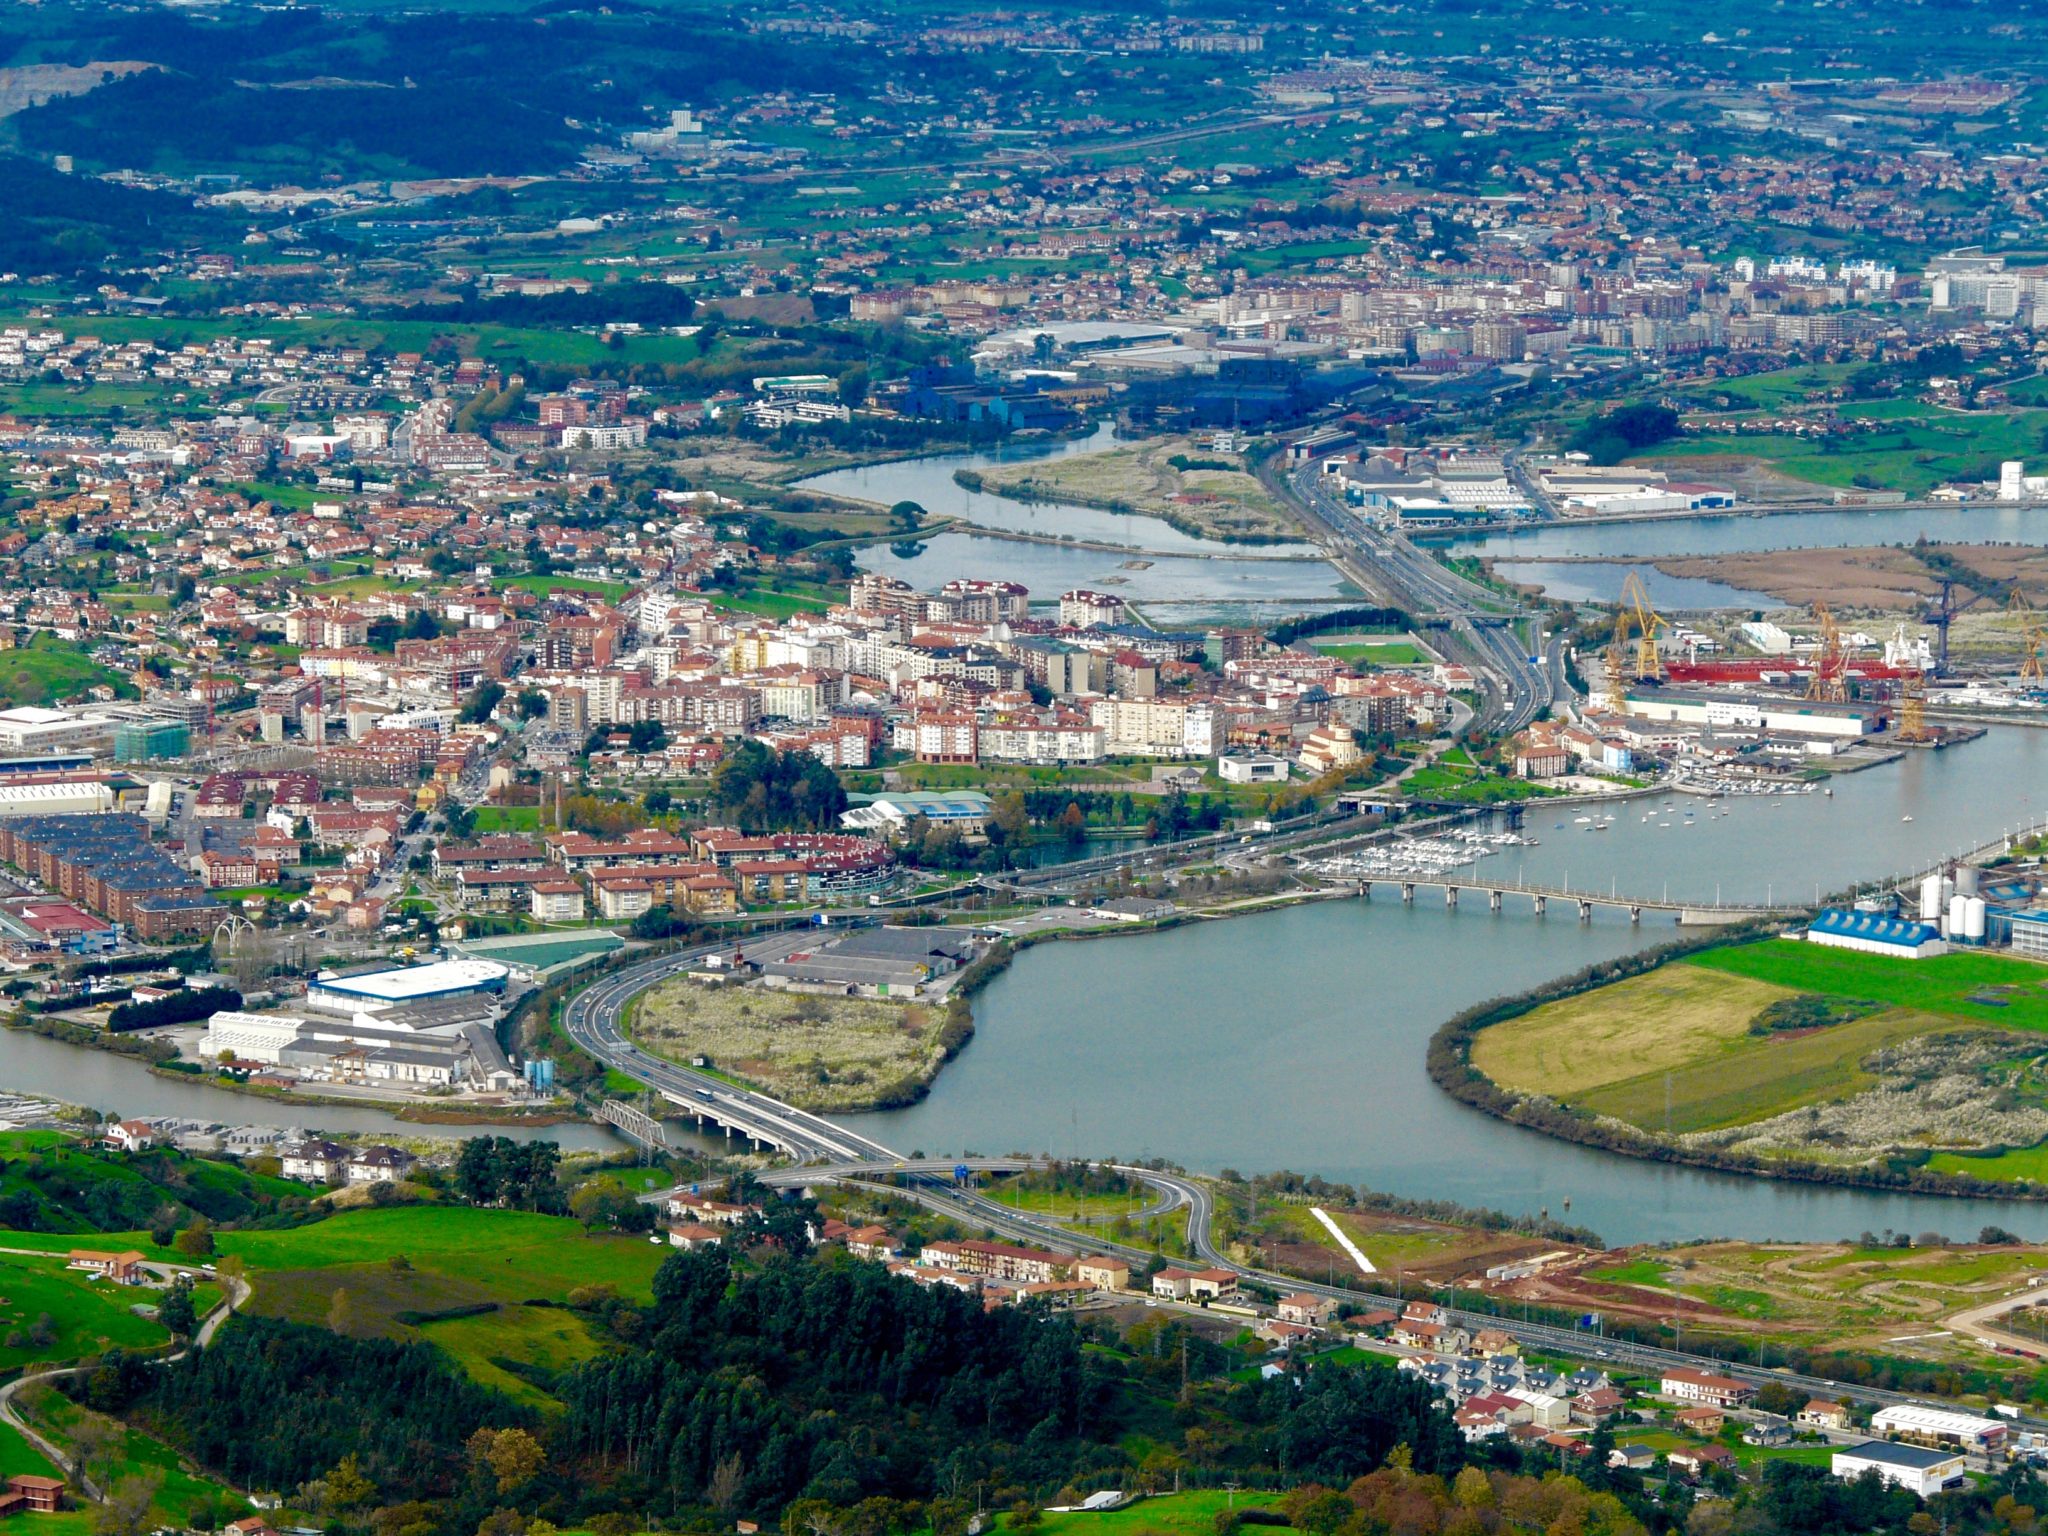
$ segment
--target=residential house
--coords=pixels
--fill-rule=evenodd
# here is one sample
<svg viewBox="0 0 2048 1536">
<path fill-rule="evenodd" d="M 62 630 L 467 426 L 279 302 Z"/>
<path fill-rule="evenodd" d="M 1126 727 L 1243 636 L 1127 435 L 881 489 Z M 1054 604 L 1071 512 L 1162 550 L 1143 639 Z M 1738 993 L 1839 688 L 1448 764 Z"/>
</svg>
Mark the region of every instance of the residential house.
<svg viewBox="0 0 2048 1536">
<path fill-rule="evenodd" d="M 716 1226 L 737 1226 L 745 1221 L 753 1208 L 748 1206 L 682 1192 L 670 1196 L 666 1202 L 666 1211 L 671 1220 L 681 1220 Z"/>
<path fill-rule="evenodd" d="M 1276 1306 L 1276 1316 L 1282 1321 L 1319 1329 L 1327 1326 L 1337 1315 L 1338 1305 L 1335 1299 L 1306 1293 L 1300 1293 L 1280 1299 Z"/>
<path fill-rule="evenodd" d="M 1116 1292 L 1128 1290 L 1130 1282 L 1130 1266 L 1122 1260 L 1097 1257 L 1084 1257 L 1077 1262 L 1074 1269 L 1075 1278 L 1101 1291 Z"/>
<path fill-rule="evenodd" d="M 876 1224 L 852 1229 L 846 1233 L 843 1241 L 848 1252 L 858 1258 L 881 1261 L 894 1258 L 901 1252 L 897 1241 L 887 1228 Z"/>
<path fill-rule="evenodd" d="M 1573 1423 L 1593 1428 L 1620 1411 L 1626 1402 L 1623 1392 L 1611 1386 L 1599 1386 L 1580 1391 L 1570 1401 L 1570 1412 Z"/>
<path fill-rule="evenodd" d="M 1733 1471 L 1736 1465 L 1736 1458 L 1729 1449 L 1718 1444 L 1710 1443 L 1704 1445 L 1675 1448 L 1667 1453 L 1667 1462 L 1674 1471 L 1697 1477 L 1703 1475 L 1711 1467 L 1718 1467 Z"/>
<path fill-rule="evenodd" d="M 139 1284 L 147 1277 L 143 1267 L 144 1256 L 140 1251 L 130 1250 L 112 1252 L 93 1250 L 71 1250 L 68 1256 L 66 1268 L 83 1271 L 121 1284 Z"/>
<path fill-rule="evenodd" d="M 1811 1399 L 1795 1416 L 1796 1423 L 1801 1426 L 1826 1430 L 1848 1430 L 1852 1424 L 1850 1413 L 1846 1406 L 1838 1402 L 1821 1399 Z"/>
<path fill-rule="evenodd" d="M 1074 1264 L 1074 1256 L 997 1242 L 963 1240 L 926 1243 L 919 1253 L 920 1266 L 1025 1284 L 1044 1283 L 1064 1277 Z"/>
<path fill-rule="evenodd" d="M 1701 1405 L 1680 1410 L 1674 1416 L 1675 1425 L 1686 1432 L 1704 1437 L 1718 1436 L 1726 1421 L 1726 1415 L 1720 1407 Z"/>
<path fill-rule="evenodd" d="M 360 1148 L 348 1161 L 346 1167 L 346 1181 L 351 1184 L 391 1183 L 401 1180 L 415 1160 L 411 1154 L 399 1148 L 385 1145 Z"/>
<path fill-rule="evenodd" d="M 1155 1296 L 1176 1300 L 1203 1302 L 1222 1298 L 1235 1292 L 1238 1278 L 1229 1271 L 1217 1269 L 1192 1271 L 1169 1266 L 1155 1275 L 1152 1281 L 1152 1291 Z"/>
<path fill-rule="evenodd" d="M 33 1512 L 52 1513 L 61 1511 L 66 1483 L 62 1479 L 33 1474 L 15 1474 L 8 1477 L 6 1486 L 7 1494 L 17 1497 L 21 1502 L 21 1507 Z"/>
<path fill-rule="evenodd" d="M 1708 1404 L 1726 1409 L 1744 1406 L 1755 1394 L 1755 1387 L 1730 1377 L 1688 1368 L 1670 1368 L 1665 1371 L 1661 1379 L 1661 1395 L 1683 1402 Z"/>
<path fill-rule="evenodd" d="M 103 1138 L 107 1144 L 132 1153 L 153 1147 L 161 1139 L 156 1130 L 145 1121 L 129 1119 L 118 1121 L 107 1129 Z"/>
<path fill-rule="evenodd" d="M 321 1184 L 334 1183 L 346 1177 L 350 1151 L 333 1141 L 310 1139 L 288 1145 L 281 1152 L 281 1170 L 285 1178 Z"/>
</svg>

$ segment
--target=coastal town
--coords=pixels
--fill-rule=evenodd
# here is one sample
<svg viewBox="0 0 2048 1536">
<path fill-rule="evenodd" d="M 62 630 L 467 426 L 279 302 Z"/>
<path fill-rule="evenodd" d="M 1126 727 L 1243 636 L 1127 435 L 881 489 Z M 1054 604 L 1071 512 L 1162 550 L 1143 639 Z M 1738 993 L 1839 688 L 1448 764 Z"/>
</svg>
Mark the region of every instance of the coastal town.
<svg viewBox="0 0 2048 1536">
<path fill-rule="evenodd" d="M 1703 15 L 1666 4 L 1048 8 L 444 4 L 46 3 L 0 12 L 0 1174 L 0 1536 L 1219 1536 L 1271 1524 L 1318 1536 L 2036 1536 L 2048 1502 L 2048 757 L 2048 171 L 2041 15 L 1920 0 Z"/>
</svg>

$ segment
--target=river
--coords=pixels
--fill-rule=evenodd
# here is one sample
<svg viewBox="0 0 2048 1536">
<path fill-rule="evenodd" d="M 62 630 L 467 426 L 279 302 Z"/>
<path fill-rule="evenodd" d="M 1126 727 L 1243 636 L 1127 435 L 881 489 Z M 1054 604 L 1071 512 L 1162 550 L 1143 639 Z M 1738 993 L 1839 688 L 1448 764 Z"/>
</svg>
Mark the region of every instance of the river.
<svg viewBox="0 0 2048 1536">
<path fill-rule="evenodd" d="M 1105 550 L 1003 538 L 967 531 L 943 533 L 914 546 L 869 546 L 859 553 L 858 564 L 932 590 L 957 577 L 993 577 L 1021 582 L 1044 602 L 1073 587 L 1097 588 L 1127 597 L 1164 625 L 1269 621 L 1316 606 L 1335 604 L 1353 594 L 1310 544 L 1233 546 L 1187 536 L 1160 519 L 1062 503 L 1028 503 L 987 492 L 968 491 L 952 479 L 956 469 L 990 472 L 1024 463 L 1106 450 L 1115 444 L 1108 426 L 1087 438 L 1006 446 L 989 452 L 916 458 L 832 472 L 801 481 L 798 487 L 887 505 L 913 500 L 932 513 L 958 516 L 977 527 L 1053 540 L 1082 540 L 1119 547 Z"/>
<path fill-rule="evenodd" d="M 1241 549 L 1193 538 L 1156 519 L 1061 503 L 1027 503 L 987 492 L 970 492 L 952 480 L 955 469 L 986 472 L 1026 462 L 1108 449 L 1115 442 L 1106 426 L 1084 439 L 1014 445 L 983 453 L 929 456 L 832 472 L 802 481 L 800 487 L 890 505 L 906 499 L 984 529 L 1126 546 L 1121 552 L 1022 542 L 966 531 L 938 534 L 907 556 L 888 544 L 863 549 L 858 563 L 931 590 L 958 576 L 1021 581 L 1043 600 L 1075 586 L 1099 587 L 1126 595 L 1163 624 L 1259 622 L 1355 597 L 1346 583 L 1305 544 Z M 1873 508 L 1774 515 L 1702 517 L 1626 523 L 1556 524 L 1440 542 L 1500 562 L 1503 576 L 1536 586 L 1559 600 L 1612 603 L 1631 572 L 1642 578 L 1654 603 L 1669 610 L 1780 607 L 1772 597 L 1707 579 L 1668 576 L 1647 562 L 1658 557 L 1784 549 L 1902 544 L 1914 542 L 2048 544 L 2048 510 L 1987 504 L 1949 509 Z M 1279 561 L 1242 558 L 1248 553 L 1303 556 Z"/>
<path fill-rule="evenodd" d="M 579 1121 L 554 1126 L 446 1125 L 405 1121 L 376 1106 L 286 1105 L 190 1079 L 156 1075 L 134 1058 L 67 1044 L 18 1030 L 0 1030 L 0 1087 L 128 1116 L 179 1117 L 210 1123 L 277 1126 L 331 1134 L 342 1133 L 410 1138 L 502 1135 L 518 1141 L 553 1140 L 566 1148 L 617 1151 L 627 1144 L 603 1127 Z"/>
<path fill-rule="evenodd" d="M 1525 531 L 1489 534 L 1455 542 L 1461 554 L 1475 552 L 1494 561 L 1504 578 L 1542 588 L 1547 596 L 1562 600 L 1612 603 L 1630 573 L 1640 576 L 1654 603 L 1665 609 L 1737 608 L 1768 609 L 1786 606 L 1777 599 L 1713 581 L 1667 575 L 1646 562 L 1652 558 L 1778 550 L 1910 544 L 1919 539 L 1954 544 L 2048 544 L 2048 513 L 2036 508 L 1984 505 L 1947 509 L 1882 508 L 1745 517 L 1714 517 L 1590 525 L 1545 525 Z M 1570 557 L 1613 563 L 1574 564 Z"/>
<path fill-rule="evenodd" d="M 1497 916 L 1476 902 L 1450 913 L 1426 892 L 1410 907 L 1384 891 L 1375 902 L 1333 901 L 1145 936 L 1040 945 L 1025 952 L 976 999 L 977 1035 L 920 1105 L 860 1120 L 862 1130 L 904 1151 L 1163 1156 L 1192 1169 L 1297 1170 L 1400 1194 L 1567 1217 L 1618 1243 L 1712 1235 L 1825 1241 L 1885 1227 L 1971 1236 L 1987 1221 L 2048 1240 L 2048 1205 L 1903 1196 L 1738 1178 L 1632 1160 L 1556 1141 L 1483 1116 L 1444 1095 L 1425 1077 L 1425 1044 L 1436 1026 L 1462 1009 L 1674 936 L 1668 919 L 1633 928 L 1619 912 L 1583 924 L 1557 907 L 1540 920 L 1512 898 Z M 1759 901 L 1915 867 L 2048 812 L 2048 733 L 2006 728 L 1970 745 L 1838 778 L 1834 793 L 1725 801 L 1723 819 L 1690 798 L 1619 801 L 1611 830 L 1588 834 L 1569 816 L 1530 811 L 1525 826 L 1540 846 L 1493 856 L 1480 872 L 1639 894 Z"/>
</svg>

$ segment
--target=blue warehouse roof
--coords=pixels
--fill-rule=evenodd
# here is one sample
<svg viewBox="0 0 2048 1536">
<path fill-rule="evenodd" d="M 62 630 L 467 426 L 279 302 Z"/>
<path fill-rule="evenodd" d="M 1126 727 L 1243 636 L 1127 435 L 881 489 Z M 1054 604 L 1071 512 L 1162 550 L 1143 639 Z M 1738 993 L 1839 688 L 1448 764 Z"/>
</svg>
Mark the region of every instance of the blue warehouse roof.
<svg viewBox="0 0 2048 1536">
<path fill-rule="evenodd" d="M 1891 917 L 1872 912 L 1831 908 L 1821 912 L 1809 926 L 1809 933 L 1847 937 L 1914 948 L 1940 937 L 1938 929 L 1930 924 Z"/>
</svg>

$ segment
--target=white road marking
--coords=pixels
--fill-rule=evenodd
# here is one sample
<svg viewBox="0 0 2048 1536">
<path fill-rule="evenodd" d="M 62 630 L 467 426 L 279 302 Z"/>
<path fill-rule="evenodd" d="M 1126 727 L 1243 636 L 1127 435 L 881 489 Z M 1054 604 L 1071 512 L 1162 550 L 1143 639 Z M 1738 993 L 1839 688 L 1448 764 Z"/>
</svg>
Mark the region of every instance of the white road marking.
<svg viewBox="0 0 2048 1536">
<path fill-rule="evenodd" d="M 1354 1261 L 1363 1274 L 1377 1274 L 1375 1267 L 1349 1236 L 1334 1221 L 1323 1208 L 1311 1208 L 1314 1215 Z"/>
</svg>

